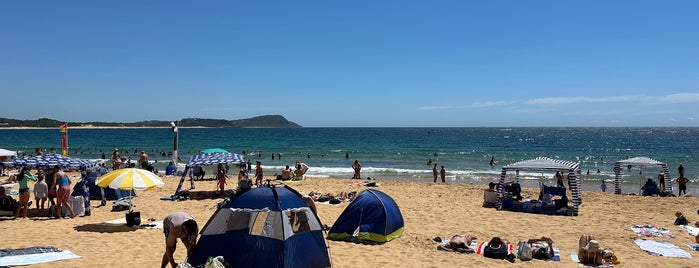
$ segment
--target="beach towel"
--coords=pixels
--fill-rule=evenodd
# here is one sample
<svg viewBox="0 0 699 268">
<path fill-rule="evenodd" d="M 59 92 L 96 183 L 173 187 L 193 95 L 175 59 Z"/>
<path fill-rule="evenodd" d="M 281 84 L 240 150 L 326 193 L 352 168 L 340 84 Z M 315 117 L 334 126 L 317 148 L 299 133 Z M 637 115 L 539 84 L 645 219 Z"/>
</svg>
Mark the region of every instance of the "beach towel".
<svg viewBox="0 0 699 268">
<path fill-rule="evenodd" d="M 82 258 L 69 250 L 64 250 L 62 251 L 54 247 L 29 247 L 31 248 L 9 249 L 0 249 L 0 266 L 14 266 L 35 264 L 75 258 Z"/>
<path fill-rule="evenodd" d="M 670 238 L 675 237 L 674 236 L 671 231 L 665 228 L 660 227 L 653 225 L 633 225 L 632 227 L 631 225 L 631 230 L 635 232 L 638 236 L 655 237 L 668 237 Z"/>
<path fill-rule="evenodd" d="M 688 252 L 669 242 L 665 241 L 647 240 L 638 239 L 633 241 L 643 250 L 652 255 L 670 257 L 687 258 L 691 258 L 691 256 Z"/>
<path fill-rule="evenodd" d="M 699 251 L 699 244 L 688 244 L 687 246 L 691 249 L 695 251 Z"/>
<path fill-rule="evenodd" d="M 582 267 L 586 267 L 605 268 L 613 268 L 614 266 L 615 265 L 611 263 L 607 263 L 600 265 L 589 264 L 585 264 L 579 263 L 579 258 L 578 253 L 578 252 L 572 252 L 570 256 L 572 261 L 580 264 L 577 266 Z"/>
<path fill-rule="evenodd" d="M 450 238 L 441 238 L 441 240 L 440 245 L 443 246 L 447 245 L 450 241 Z M 472 240 L 470 245 L 468 246 L 471 248 L 475 250 L 475 249 L 478 245 L 477 242 Z M 449 251 L 438 249 L 437 250 L 437 251 L 444 252 L 452 252 L 454 251 Z M 469 254 L 471 253 L 463 252 L 463 254 Z M 437 240 L 436 238 L 433 240 Z"/>
<path fill-rule="evenodd" d="M 150 222 L 145 222 L 140 225 L 136 226 L 132 226 L 133 228 L 148 229 L 163 229 L 163 221 L 148 221 Z M 99 224 L 103 225 L 112 226 L 127 226 L 126 218 L 122 217 L 117 219 L 107 221 L 99 223 Z"/>
<path fill-rule="evenodd" d="M 697 227 L 686 225 L 680 225 L 679 227 L 684 229 L 687 230 L 688 234 L 692 236 L 695 236 L 699 235 L 699 228 Z"/>
</svg>

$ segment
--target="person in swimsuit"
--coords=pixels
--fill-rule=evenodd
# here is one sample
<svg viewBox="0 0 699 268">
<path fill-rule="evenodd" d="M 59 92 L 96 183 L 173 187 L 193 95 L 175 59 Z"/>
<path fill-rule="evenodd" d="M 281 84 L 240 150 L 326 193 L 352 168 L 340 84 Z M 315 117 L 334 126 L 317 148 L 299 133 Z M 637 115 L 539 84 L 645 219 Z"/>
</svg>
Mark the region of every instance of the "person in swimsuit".
<svg viewBox="0 0 699 268">
<path fill-rule="evenodd" d="M 354 169 L 354 174 L 353 179 L 361 179 L 361 165 L 358 160 L 355 160 L 352 166 L 353 171 Z"/>
<path fill-rule="evenodd" d="M 36 206 L 39 215 L 42 215 L 44 211 L 48 195 L 48 186 L 45 181 L 44 183 L 44 178 L 42 174 L 37 175 L 37 181 L 34 186 L 34 191 Z"/>
<path fill-rule="evenodd" d="M 447 244 L 443 245 L 440 244 L 438 247 L 439 250 L 452 251 L 462 253 L 474 253 L 475 251 L 470 245 L 474 239 L 478 239 L 474 236 L 468 235 L 465 236 L 461 234 L 454 234 Z"/>
<path fill-rule="evenodd" d="M 166 243 L 166 250 L 162 259 L 161 268 L 165 268 L 168 263 L 174 268 L 178 266 L 173 255 L 176 249 L 177 241 L 179 237 L 184 244 L 187 250 L 186 256 L 189 257 L 193 251 L 195 245 L 196 245 L 198 233 L 199 232 L 198 225 L 193 216 L 190 215 L 184 212 L 177 212 L 167 215 L 163 221 L 163 226 Z"/>
<path fill-rule="evenodd" d="M 225 168 L 224 170 L 223 164 L 218 164 L 217 168 L 217 172 L 218 184 L 221 196 L 224 196 L 225 192 L 225 187 L 227 178 L 228 178 L 226 173 L 225 172 Z"/>
<path fill-rule="evenodd" d="M 23 167 L 20 172 L 16 177 L 16 180 L 19 184 L 19 201 L 18 205 L 16 209 L 15 218 L 19 218 L 20 211 L 24 210 L 23 217 L 26 218 L 28 213 L 30 194 L 28 184 L 28 180 L 36 181 L 36 178 L 32 175 L 27 167 Z"/>
<path fill-rule="evenodd" d="M 57 219 L 62 219 L 62 206 L 66 207 L 70 214 L 70 218 L 74 218 L 75 214 L 72 208 L 68 202 L 68 198 L 70 195 L 70 189 L 71 181 L 67 174 L 60 169 L 60 166 L 56 165 L 54 168 L 55 174 L 54 172 L 55 183 L 58 187 L 57 195 L 56 197 L 57 201 L 56 208 L 56 215 Z"/>
<path fill-rule="evenodd" d="M 261 163 L 260 161 L 256 161 L 256 171 L 255 175 L 256 181 L 255 183 L 257 187 L 258 187 L 262 186 L 263 176 L 263 168 L 261 167 Z"/>
</svg>

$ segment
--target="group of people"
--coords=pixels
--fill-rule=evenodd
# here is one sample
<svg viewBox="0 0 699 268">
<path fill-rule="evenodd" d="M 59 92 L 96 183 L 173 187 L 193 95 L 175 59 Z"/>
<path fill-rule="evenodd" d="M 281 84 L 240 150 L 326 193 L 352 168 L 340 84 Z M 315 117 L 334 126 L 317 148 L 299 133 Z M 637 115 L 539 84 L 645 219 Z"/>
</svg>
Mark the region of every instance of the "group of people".
<svg viewBox="0 0 699 268">
<path fill-rule="evenodd" d="M 297 160 L 296 161 L 293 171 L 288 164 L 281 172 L 281 174 L 275 173 L 274 176 L 275 179 L 284 181 L 291 180 L 302 180 L 305 178 L 305 174 L 309 171 L 310 167 L 306 164 Z"/>
<path fill-rule="evenodd" d="M 433 173 L 433 182 L 436 183 L 437 181 L 438 175 L 441 179 L 441 183 L 446 183 L 445 179 L 446 177 L 446 171 L 444 166 L 442 164 L 441 169 L 438 170 L 437 168 L 437 164 L 434 164 L 432 171 Z"/>
<path fill-rule="evenodd" d="M 506 239 L 495 237 L 486 242 L 474 243 L 477 237 L 472 235 L 455 234 L 446 242 L 437 236 L 434 240 L 441 243 L 437 246 L 438 250 L 457 252 L 460 253 L 476 253 L 488 258 L 507 260 L 513 262 L 517 259 L 524 261 L 528 261 L 533 259 L 548 260 L 555 258 L 554 241 L 549 237 L 543 236 L 540 238 L 534 238 L 519 242 L 516 250 L 512 244 Z M 584 264 L 601 265 L 607 263 L 618 263 L 613 252 L 603 249 L 594 235 L 582 234 L 579 240 L 579 245 L 577 250 L 579 262 Z"/>
<path fill-rule="evenodd" d="M 37 209 L 40 216 L 49 213 L 46 209 L 55 206 L 56 218 L 62 218 L 61 212 L 64 207 L 68 211 L 71 218 L 76 216 L 71 206 L 68 202 L 71 190 L 71 183 L 74 181 L 57 165 L 53 167 L 45 170 L 38 169 L 36 174 L 32 174 L 28 167 L 24 167 L 20 169 L 19 173 L 9 176 L 8 181 L 19 185 L 19 197 L 14 209 L 14 214 L 15 218 L 27 218 L 29 209 L 32 205 L 30 192 L 29 181 L 35 181 L 33 189 Z M 1 192 L 0 197 L 7 198 L 4 187 Z M 50 206 L 46 207 L 47 200 Z"/>
</svg>

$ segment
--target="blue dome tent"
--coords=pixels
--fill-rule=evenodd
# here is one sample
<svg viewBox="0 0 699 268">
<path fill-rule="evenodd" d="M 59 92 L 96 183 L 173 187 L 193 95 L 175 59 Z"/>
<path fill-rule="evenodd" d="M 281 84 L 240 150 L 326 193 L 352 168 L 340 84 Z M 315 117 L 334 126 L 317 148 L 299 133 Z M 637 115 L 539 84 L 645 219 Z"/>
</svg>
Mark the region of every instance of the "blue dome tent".
<svg viewBox="0 0 699 268">
<path fill-rule="evenodd" d="M 369 189 L 360 193 L 345 209 L 333 225 L 328 234 L 328 238 L 334 240 L 346 240 L 364 242 L 387 242 L 402 235 L 404 228 L 404 221 L 402 215 L 398 206 L 392 198 L 379 190 Z"/>
<path fill-rule="evenodd" d="M 209 256 L 223 256 L 226 261 L 238 267 L 331 267 L 327 246 L 323 237 L 320 221 L 304 201 L 299 193 L 287 186 L 272 186 L 253 188 L 221 204 L 218 210 L 212 216 L 202 229 L 200 238 L 188 261 L 191 265 L 195 266 L 206 263 Z"/>
</svg>

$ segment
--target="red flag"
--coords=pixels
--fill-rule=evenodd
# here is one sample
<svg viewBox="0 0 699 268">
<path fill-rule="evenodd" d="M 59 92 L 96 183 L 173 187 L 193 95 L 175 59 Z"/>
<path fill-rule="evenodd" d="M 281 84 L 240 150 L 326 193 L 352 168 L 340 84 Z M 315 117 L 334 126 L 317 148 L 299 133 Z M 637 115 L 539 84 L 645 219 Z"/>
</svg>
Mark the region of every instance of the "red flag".
<svg viewBox="0 0 699 268">
<path fill-rule="evenodd" d="M 66 156 L 68 155 L 67 148 L 67 123 L 65 123 L 60 126 L 60 132 L 64 134 L 62 135 L 61 139 L 62 156 Z"/>
</svg>

